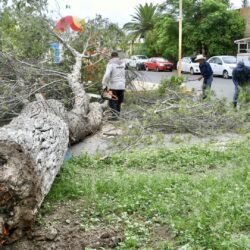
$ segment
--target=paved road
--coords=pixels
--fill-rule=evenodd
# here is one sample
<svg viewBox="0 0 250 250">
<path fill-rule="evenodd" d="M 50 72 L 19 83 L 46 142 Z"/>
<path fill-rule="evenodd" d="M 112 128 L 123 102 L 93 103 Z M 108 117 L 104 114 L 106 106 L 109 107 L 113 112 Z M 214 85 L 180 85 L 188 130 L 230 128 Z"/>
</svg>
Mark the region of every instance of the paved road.
<svg viewBox="0 0 250 250">
<path fill-rule="evenodd" d="M 234 88 L 234 83 L 233 85 L 232 79 L 224 79 L 221 77 L 214 77 L 214 80 L 212 84 L 212 88 L 215 92 L 218 97 L 225 97 L 229 100 L 227 101 L 231 101 L 233 100 Z M 153 72 L 139 71 L 140 77 L 142 81 L 156 83 L 154 84 L 159 84 L 162 79 L 167 78 L 173 75 L 177 75 L 177 71 L 169 72 Z M 190 82 L 187 80 L 192 80 L 196 79 L 201 75 L 197 75 L 183 74 L 183 76 L 187 81 L 187 86 L 190 88 L 194 88 L 198 91 L 201 91 L 202 81 L 190 81 Z"/>
</svg>

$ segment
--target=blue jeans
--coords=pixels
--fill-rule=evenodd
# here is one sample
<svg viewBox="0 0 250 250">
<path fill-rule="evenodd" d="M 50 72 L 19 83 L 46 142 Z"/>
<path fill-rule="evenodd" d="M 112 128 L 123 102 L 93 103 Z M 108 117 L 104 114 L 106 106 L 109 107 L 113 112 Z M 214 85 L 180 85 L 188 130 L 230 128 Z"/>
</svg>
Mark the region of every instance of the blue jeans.
<svg viewBox="0 0 250 250">
<path fill-rule="evenodd" d="M 212 75 L 210 76 L 208 77 L 210 78 L 204 79 L 202 87 L 202 98 L 205 99 L 207 98 L 208 91 L 209 93 L 210 91 L 213 79 L 213 75 Z"/>
</svg>

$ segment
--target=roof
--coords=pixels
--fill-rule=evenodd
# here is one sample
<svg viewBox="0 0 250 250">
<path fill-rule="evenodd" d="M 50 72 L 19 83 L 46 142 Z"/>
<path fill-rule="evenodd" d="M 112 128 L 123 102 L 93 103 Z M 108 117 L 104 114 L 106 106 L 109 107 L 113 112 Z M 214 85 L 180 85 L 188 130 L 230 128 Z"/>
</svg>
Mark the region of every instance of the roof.
<svg viewBox="0 0 250 250">
<path fill-rule="evenodd" d="M 244 42 L 248 42 L 249 41 L 250 43 L 250 37 L 246 38 L 245 38 L 238 40 L 236 40 L 233 42 L 237 44 L 238 43 Z"/>
<path fill-rule="evenodd" d="M 214 55 L 216 56 L 212 56 L 209 58 L 216 57 L 236 57 L 233 55 Z"/>
</svg>

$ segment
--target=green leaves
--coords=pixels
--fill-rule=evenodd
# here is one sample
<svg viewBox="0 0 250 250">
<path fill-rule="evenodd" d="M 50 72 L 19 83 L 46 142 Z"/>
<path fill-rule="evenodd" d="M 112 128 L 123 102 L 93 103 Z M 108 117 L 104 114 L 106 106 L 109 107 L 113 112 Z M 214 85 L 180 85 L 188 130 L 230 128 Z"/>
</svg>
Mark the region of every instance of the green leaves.
<svg viewBox="0 0 250 250">
<path fill-rule="evenodd" d="M 237 39 L 243 37 L 245 28 L 244 21 L 239 12 L 230 9 L 229 1 L 221 1 L 211 0 L 197 1 L 185 0 L 183 3 L 183 55 L 194 55 L 200 52 L 202 52 L 209 56 L 220 54 L 236 54 L 236 48 L 233 42 Z M 149 47 L 149 54 L 159 54 L 175 60 L 178 56 L 178 23 L 179 1 L 175 0 L 168 0 L 163 8 L 165 12 L 161 17 L 157 19 L 154 30 L 150 36 L 153 39 L 148 39 L 147 43 Z"/>
<path fill-rule="evenodd" d="M 167 87 L 168 88 L 173 89 L 177 89 L 177 90 L 179 89 L 181 84 L 183 83 L 184 79 L 182 76 L 178 77 L 179 76 L 172 76 L 172 77 L 168 79 L 168 78 L 162 80 L 161 83 L 160 87 L 159 88 L 159 92 L 162 97 L 166 92 Z"/>
<path fill-rule="evenodd" d="M 51 36 L 48 31 L 47 25 L 44 19 L 40 17 L 34 11 L 28 14 L 26 13 L 30 11 L 22 12 L 25 10 L 11 9 L 7 7 L 3 9 L 1 14 L 2 18 L 0 25 L 0 31 L 2 50 L 10 52 L 15 55 L 22 59 L 36 59 L 41 58 L 48 49 Z"/>
<path fill-rule="evenodd" d="M 131 32 L 128 34 L 133 37 L 133 41 L 134 41 L 138 38 L 145 38 L 146 34 L 150 31 L 153 30 L 155 24 L 155 20 L 157 16 L 157 5 L 153 5 L 152 3 L 148 4 L 146 3 L 145 5 L 141 5 L 137 6 L 135 15 L 132 15 L 132 22 L 127 23 L 123 26 L 124 30 Z"/>
</svg>

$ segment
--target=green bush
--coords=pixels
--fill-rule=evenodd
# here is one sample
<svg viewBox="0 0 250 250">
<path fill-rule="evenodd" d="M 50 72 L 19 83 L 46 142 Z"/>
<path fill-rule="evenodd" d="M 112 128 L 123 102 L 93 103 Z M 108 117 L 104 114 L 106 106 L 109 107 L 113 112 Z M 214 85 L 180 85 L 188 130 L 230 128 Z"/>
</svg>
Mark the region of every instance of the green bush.
<svg viewBox="0 0 250 250">
<path fill-rule="evenodd" d="M 184 79 L 182 76 L 174 76 L 176 75 L 172 76 L 171 78 L 167 78 L 162 80 L 160 85 L 159 90 L 160 95 L 164 95 L 166 91 L 167 88 L 173 89 L 177 89 L 181 87 L 179 86 L 183 83 Z"/>
</svg>

